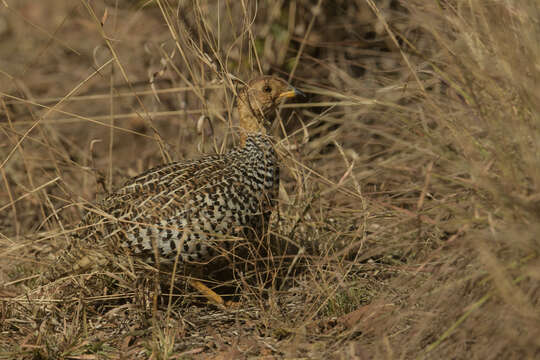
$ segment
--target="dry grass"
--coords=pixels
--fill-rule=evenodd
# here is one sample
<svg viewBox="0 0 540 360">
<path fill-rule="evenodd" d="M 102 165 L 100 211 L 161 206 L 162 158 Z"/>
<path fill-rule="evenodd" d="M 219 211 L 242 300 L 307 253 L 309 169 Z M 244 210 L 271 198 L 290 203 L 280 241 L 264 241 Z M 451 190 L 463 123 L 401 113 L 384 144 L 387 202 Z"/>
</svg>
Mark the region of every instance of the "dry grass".
<svg viewBox="0 0 540 360">
<path fill-rule="evenodd" d="M 0 359 L 167 359 L 292 358 L 350 359 L 382 358 L 529 359 L 540 357 L 540 263 L 539 256 L 540 221 L 540 9 L 535 1 L 394 1 L 175 1 L 53 1 L 0 0 L 0 175 Z M 222 311 L 195 299 L 191 290 L 182 288 L 158 302 L 152 277 L 137 286 L 125 281 L 130 272 L 111 274 L 107 283 L 75 277 L 40 288 L 38 275 L 51 263 L 80 218 L 82 209 L 136 173 L 165 161 L 195 157 L 201 153 L 220 152 L 235 143 L 234 77 L 246 80 L 253 73 L 276 73 L 288 78 L 310 96 L 306 102 L 285 105 L 276 134 L 282 139 L 279 149 L 284 163 L 279 211 L 270 228 L 275 246 L 266 268 L 228 282 L 242 304 L 241 310 Z"/>
</svg>

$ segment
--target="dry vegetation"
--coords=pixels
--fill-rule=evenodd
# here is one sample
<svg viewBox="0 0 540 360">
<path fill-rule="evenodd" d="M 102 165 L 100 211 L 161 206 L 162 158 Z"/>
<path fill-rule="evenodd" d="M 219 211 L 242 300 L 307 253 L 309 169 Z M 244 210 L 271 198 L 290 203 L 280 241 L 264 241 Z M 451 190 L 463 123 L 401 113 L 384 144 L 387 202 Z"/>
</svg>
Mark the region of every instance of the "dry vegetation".
<svg viewBox="0 0 540 360">
<path fill-rule="evenodd" d="M 0 359 L 224 359 L 263 358 L 378 359 L 382 358 L 531 359 L 540 357 L 540 26 L 537 0 L 505 1 L 486 0 L 392 1 L 386 0 L 290 1 L 61 0 L 55 1 L 1 0 L 0 11 Z M 272 221 L 273 257 L 265 262 L 270 282 L 257 281 L 261 274 L 244 274 L 228 280 L 228 288 L 243 305 L 237 310 L 224 311 L 197 299 L 191 289 L 182 287 L 162 301 L 156 295 L 152 277 L 138 287 L 122 282 L 132 274 L 110 273 L 108 286 L 79 275 L 42 287 L 39 274 L 53 262 L 86 207 L 131 176 L 162 162 L 223 151 L 235 143 L 234 77 L 246 80 L 254 73 L 278 73 L 308 94 L 308 100 L 285 105 L 276 133 L 283 165 L 279 212 Z"/>
</svg>

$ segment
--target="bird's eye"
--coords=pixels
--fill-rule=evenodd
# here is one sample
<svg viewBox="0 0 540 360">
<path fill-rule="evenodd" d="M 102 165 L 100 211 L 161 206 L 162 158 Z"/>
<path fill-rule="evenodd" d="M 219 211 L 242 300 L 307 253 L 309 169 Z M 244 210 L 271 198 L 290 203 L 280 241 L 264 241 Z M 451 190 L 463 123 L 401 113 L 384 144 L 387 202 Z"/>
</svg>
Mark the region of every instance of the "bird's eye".
<svg viewBox="0 0 540 360">
<path fill-rule="evenodd" d="M 272 89 L 269 85 L 265 85 L 262 90 L 264 91 L 262 92 L 269 93 L 273 90 Z"/>
</svg>

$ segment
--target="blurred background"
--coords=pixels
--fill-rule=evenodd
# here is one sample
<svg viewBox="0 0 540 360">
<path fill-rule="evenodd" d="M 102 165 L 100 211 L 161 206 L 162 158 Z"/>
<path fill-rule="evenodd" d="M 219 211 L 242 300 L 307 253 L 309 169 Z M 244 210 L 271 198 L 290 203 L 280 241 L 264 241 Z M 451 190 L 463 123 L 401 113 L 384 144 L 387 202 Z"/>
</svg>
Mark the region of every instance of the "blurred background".
<svg viewBox="0 0 540 360">
<path fill-rule="evenodd" d="M 0 358 L 58 359 L 139 358 L 358 358 L 530 359 L 540 356 L 539 263 L 540 209 L 540 35 L 538 2 L 532 0 L 512 1 L 285 0 L 271 1 L 122 0 L 68 1 L 0 0 L 0 307 Z M 236 84 L 262 74 L 280 75 L 308 96 L 283 105 L 273 133 L 282 164 L 279 210 L 272 222 L 271 234 L 288 245 L 287 260 L 276 260 L 273 270 L 281 285 L 268 289 L 245 286 L 243 299 L 246 310 L 231 316 L 199 307 L 181 308 L 176 316 L 153 314 L 150 320 L 126 305 L 95 309 L 91 300 L 79 298 L 67 313 L 50 302 L 23 301 L 24 295 L 35 287 L 35 270 L 52 259 L 82 215 L 82 203 L 95 202 L 136 174 L 161 163 L 226 151 L 237 144 L 234 104 Z"/>
</svg>

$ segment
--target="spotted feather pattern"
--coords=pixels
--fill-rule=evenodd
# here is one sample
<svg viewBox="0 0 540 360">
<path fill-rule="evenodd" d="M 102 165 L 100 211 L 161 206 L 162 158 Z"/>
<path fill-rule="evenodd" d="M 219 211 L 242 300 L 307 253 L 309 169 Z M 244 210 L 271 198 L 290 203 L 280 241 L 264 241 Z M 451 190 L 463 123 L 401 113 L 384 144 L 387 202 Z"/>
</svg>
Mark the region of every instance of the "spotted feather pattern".
<svg viewBox="0 0 540 360">
<path fill-rule="evenodd" d="M 294 96 L 298 93 L 281 79 L 271 76 L 263 76 L 251 80 L 238 90 L 238 109 L 241 146 L 223 155 L 210 155 L 197 160 L 181 161 L 160 166 L 147 171 L 131 179 L 124 185 L 89 210 L 68 245 L 44 276 L 52 281 L 60 275 L 111 263 L 121 265 L 116 257 L 120 254 L 134 255 L 145 262 L 159 265 L 176 261 L 184 265 L 205 263 L 217 256 L 231 253 L 237 246 L 260 236 L 273 208 L 279 185 L 279 171 L 277 158 L 271 141 L 267 134 L 274 120 L 273 111 L 281 100 Z"/>
<path fill-rule="evenodd" d="M 79 247 L 86 248 L 105 246 L 109 252 L 127 252 L 140 258 L 149 263 L 170 263 L 178 259 L 179 263 L 198 263 L 208 261 L 221 250 L 234 246 L 234 242 L 242 237 L 246 228 L 261 226 L 261 221 L 267 221 L 279 188 L 279 169 L 275 152 L 270 139 L 260 133 L 247 136 L 244 146 L 223 155 L 210 155 L 197 160 L 175 162 L 154 168 L 131 179 L 123 186 L 98 204 L 99 211 L 92 211 L 85 217 L 76 238 Z M 77 261 L 73 259 L 65 259 L 72 267 Z M 78 253 L 72 247 L 70 254 Z"/>
</svg>

